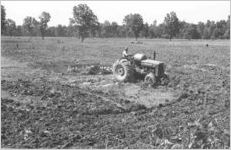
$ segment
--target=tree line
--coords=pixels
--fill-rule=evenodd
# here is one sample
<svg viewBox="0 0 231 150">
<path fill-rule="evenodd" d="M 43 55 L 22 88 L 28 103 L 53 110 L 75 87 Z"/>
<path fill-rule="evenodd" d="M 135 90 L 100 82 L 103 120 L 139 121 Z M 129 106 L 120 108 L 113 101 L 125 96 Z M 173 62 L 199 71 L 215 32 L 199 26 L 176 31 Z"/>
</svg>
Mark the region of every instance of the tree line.
<svg viewBox="0 0 231 150">
<path fill-rule="evenodd" d="M 161 24 L 157 25 L 157 21 L 154 20 L 152 24 L 144 23 L 143 19 L 141 15 L 136 13 L 134 14 L 129 14 L 124 17 L 122 25 L 119 25 L 115 22 L 110 22 L 106 20 L 104 23 L 100 23 L 97 17 L 89 7 L 85 4 L 80 4 L 73 7 L 73 18 L 70 18 L 70 22 L 68 26 L 60 25 L 48 27 L 48 23 L 51 18 L 50 14 L 47 12 L 42 12 L 38 19 L 28 16 L 24 19 L 22 25 L 16 25 L 15 21 L 6 18 L 6 12 L 5 8 L 1 4 L 1 34 L 8 36 L 41 36 L 43 40 L 45 36 L 52 37 L 79 37 L 83 43 L 85 38 L 90 37 L 98 37 L 102 38 L 119 37 L 123 38 L 126 37 L 133 37 L 136 39 L 140 37 L 145 38 L 167 38 L 171 40 L 172 38 L 187 39 L 230 39 L 230 14 L 226 20 L 221 20 L 216 22 L 208 20 L 206 23 L 200 22 L 197 24 L 188 23 L 184 21 L 179 20 L 175 12 L 171 12 L 166 14 L 166 16 Z"/>
</svg>

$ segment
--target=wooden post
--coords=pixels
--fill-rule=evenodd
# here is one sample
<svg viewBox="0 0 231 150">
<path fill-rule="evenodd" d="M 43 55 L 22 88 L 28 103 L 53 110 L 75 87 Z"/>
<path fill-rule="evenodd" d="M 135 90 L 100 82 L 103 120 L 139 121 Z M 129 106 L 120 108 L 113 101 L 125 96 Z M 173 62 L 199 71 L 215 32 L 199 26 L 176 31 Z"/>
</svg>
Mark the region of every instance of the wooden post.
<svg viewBox="0 0 231 150">
<path fill-rule="evenodd" d="M 102 65 L 103 55 L 103 49 L 101 49 L 101 54 L 100 61 L 100 65 Z"/>
<path fill-rule="evenodd" d="M 153 56 L 153 60 L 157 59 L 156 58 L 156 52 L 154 50 Z"/>
</svg>

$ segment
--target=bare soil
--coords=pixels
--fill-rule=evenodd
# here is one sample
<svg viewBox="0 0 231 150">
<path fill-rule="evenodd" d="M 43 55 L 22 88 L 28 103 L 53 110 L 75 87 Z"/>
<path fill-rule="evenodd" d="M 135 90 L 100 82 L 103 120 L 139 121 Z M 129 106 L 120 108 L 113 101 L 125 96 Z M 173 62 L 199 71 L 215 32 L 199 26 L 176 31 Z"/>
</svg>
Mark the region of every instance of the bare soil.
<svg viewBox="0 0 231 150">
<path fill-rule="evenodd" d="M 63 44 L 57 44 L 57 39 L 48 39 L 44 41 L 35 38 L 28 42 L 26 38 L 4 38 L 2 42 L 1 71 L 1 144 L 3 148 L 114 148 L 140 148 L 144 149 L 163 148 L 230 148 L 230 96 L 229 47 L 225 41 L 174 41 L 176 42 L 143 40 L 141 44 L 133 46 L 134 52 L 141 50 L 149 54 L 145 49 L 157 48 L 159 59 L 168 63 L 167 70 L 170 75 L 170 83 L 166 86 L 159 86 L 152 88 L 144 86 L 142 81 L 134 83 L 120 83 L 115 80 L 112 75 L 83 75 L 87 67 L 97 63 L 110 67 L 115 59 L 119 57 L 115 50 L 120 48 L 113 45 L 126 45 L 129 41 L 118 39 L 105 40 L 99 39 L 93 39 L 82 44 L 72 39 L 61 39 Z M 82 67 L 76 72 L 67 72 L 68 65 L 72 64 L 75 57 L 81 62 Z M 104 47 L 104 53 L 99 55 L 98 50 Z M 205 50 L 204 43 L 209 43 L 210 47 Z M 13 44 L 20 43 L 18 50 Z M 105 58 L 104 64 L 98 60 Z"/>
</svg>

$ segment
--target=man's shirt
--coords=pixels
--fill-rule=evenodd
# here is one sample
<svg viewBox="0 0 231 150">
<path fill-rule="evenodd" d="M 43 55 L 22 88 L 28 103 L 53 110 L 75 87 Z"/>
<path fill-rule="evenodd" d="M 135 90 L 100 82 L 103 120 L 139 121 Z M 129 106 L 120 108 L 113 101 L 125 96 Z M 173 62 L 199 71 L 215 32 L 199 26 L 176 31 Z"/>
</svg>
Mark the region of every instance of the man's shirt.
<svg viewBox="0 0 231 150">
<path fill-rule="evenodd" d="M 128 55 L 126 51 L 124 50 L 122 54 L 123 57 L 127 57 Z"/>
</svg>

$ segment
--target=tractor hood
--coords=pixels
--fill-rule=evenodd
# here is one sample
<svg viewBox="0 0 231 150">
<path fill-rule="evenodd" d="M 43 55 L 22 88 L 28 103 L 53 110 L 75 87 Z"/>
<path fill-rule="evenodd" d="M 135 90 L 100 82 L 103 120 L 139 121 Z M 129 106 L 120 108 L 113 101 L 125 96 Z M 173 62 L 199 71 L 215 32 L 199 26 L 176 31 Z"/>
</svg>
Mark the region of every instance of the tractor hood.
<svg viewBox="0 0 231 150">
<path fill-rule="evenodd" d="M 155 67 L 162 64 L 163 66 L 164 63 L 160 61 L 149 59 L 145 59 L 147 60 L 142 60 L 141 63 L 142 66 L 153 67 Z"/>
<path fill-rule="evenodd" d="M 144 54 L 138 53 L 136 53 L 133 57 L 135 61 L 141 61 L 147 59 L 147 58 Z"/>
</svg>

